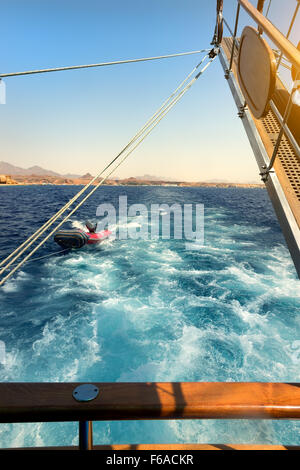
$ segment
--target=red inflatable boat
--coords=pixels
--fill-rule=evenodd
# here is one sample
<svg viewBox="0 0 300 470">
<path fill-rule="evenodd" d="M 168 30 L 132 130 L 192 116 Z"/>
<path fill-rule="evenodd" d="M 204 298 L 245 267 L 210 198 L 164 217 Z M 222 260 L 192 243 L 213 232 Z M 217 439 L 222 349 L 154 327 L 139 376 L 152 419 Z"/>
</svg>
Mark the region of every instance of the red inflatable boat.
<svg viewBox="0 0 300 470">
<path fill-rule="evenodd" d="M 95 244 L 99 243 L 105 239 L 109 237 L 109 236 L 112 232 L 108 230 L 105 230 L 98 233 L 89 232 L 85 232 L 86 236 L 87 234 L 88 239 L 86 243 L 89 244 Z"/>
</svg>

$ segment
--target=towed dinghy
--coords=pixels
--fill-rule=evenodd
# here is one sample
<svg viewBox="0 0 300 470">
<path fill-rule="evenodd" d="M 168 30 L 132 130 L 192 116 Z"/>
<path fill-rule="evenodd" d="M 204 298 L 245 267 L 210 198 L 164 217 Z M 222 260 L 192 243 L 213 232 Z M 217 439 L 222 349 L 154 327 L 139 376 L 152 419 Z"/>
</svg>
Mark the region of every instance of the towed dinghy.
<svg viewBox="0 0 300 470">
<path fill-rule="evenodd" d="M 62 248 L 82 248 L 88 241 L 88 237 L 86 233 L 82 230 L 80 229 L 76 229 L 72 230 L 58 230 L 54 236 L 54 241 L 59 244 Z"/>
<path fill-rule="evenodd" d="M 99 243 L 108 237 L 111 233 L 112 232 L 108 230 L 104 230 L 102 231 L 97 233 L 96 231 L 97 227 L 97 223 L 95 223 L 91 222 L 87 220 L 85 224 L 89 232 L 85 232 L 88 238 L 87 244 L 95 244 Z"/>
<path fill-rule="evenodd" d="M 97 244 L 108 238 L 112 231 L 104 230 L 100 232 L 96 233 L 97 224 L 87 221 L 86 226 L 88 229 L 88 233 L 80 229 L 60 230 L 55 233 L 54 237 L 54 241 L 59 244 L 63 248 L 73 248 L 78 249 L 83 247 L 84 245 Z"/>
<path fill-rule="evenodd" d="M 107 230 L 105 230 L 98 233 L 85 233 L 87 236 L 88 237 L 87 244 L 97 244 L 104 240 L 104 239 L 108 238 L 111 233 L 111 231 Z"/>
</svg>

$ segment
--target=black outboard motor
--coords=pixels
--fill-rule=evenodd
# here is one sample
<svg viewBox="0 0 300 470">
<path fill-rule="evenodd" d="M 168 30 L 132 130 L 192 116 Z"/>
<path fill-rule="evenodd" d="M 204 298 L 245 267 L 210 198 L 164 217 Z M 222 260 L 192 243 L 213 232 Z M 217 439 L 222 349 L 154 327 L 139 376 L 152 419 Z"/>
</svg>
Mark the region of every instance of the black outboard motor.
<svg viewBox="0 0 300 470">
<path fill-rule="evenodd" d="M 95 233 L 97 228 L 97 223 L 89 222 L 91 221 L 86 221 L 85 224 L 90 233 Z"/>
</svg>

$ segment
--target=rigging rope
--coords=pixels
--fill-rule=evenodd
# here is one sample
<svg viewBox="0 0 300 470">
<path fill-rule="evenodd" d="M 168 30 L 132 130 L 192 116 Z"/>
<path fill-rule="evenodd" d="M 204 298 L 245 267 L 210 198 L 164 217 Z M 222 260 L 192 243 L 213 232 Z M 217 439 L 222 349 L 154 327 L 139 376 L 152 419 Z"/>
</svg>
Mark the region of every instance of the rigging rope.
<svg viewBox="0 0 300 470">
<path fill-rule="evenodd" d="M 272 2 L 272 0 L 269 0 L 269 2 L 268 7 L 266 12 L 265 17 L 268 18 L 269 13 Z"/>
<path fill-rule="evenodd" d="M 208 49 L 204 49 L 202 50 L 185 52 L 166 55 L 134 59 L 130 59 L 115 61 L 92 64 L 72 66 L 68 66 L 55 68 L 43 69 L 28 71 L 8 73 L 0 74 L 0 78 L 28 75 L 44 73 L 81 69 L 87 68 L 108 66 L 148 61 L 157 60 L 176 57 L 189 55 L 201 53 L 210 51 Z"/>
<path fill-rule="evenodd" d="M 51 257 L 64 252 L 72 250 L 70 249 L 72 248 L 68 248 L 61 250 L 45 255 L 39 257 L 35 257 L 35 258 L 29 260 L 28 262 L 31 262 L 36 261 L 42 259 Z"/>
<path fill-rule="evenodd" d="M 49 234 L 21 261 L 0 281 L 0 286 L 13 275 L 15 271 L 21 267 L 56 231 L 61 225 L 69 219 L 72 215 L 106 180 L 129 156 L 140 144 L 190 88 L 214 60 L 219 50 L 213 49 L 209 55 L 205 56 L 202 60 L 175 90 L 159 109 L 147 122 L 131 141 L 124 148 L 106 167 L 100 174 L 101 176 L 136 140 L 140 139 L 114 167 L 107 175 L 98 182 L 95 186 Z M 38 238 L 42 235 L 67 208 L 99 177 L 99 175 L 94 178 L 76 195 L 54 216 L 47 222 L 32 236 L 27 240 L 32 239 L 26 246 L 27 241 L 22 244 L 22 246 L 26 245 L 24 249 L 0 271 L 0 275 Z M 207 57 L 211 58 L 208 62 L 190 82 L 175 96 L 178 91 L 188 80 Z M 12 253 L 2 264 L 13 255 Z M 31 238 L 37 234 L 34 239 Z M 142 136 L 145 131 L 147 132 Z M 18 248 L 14 253 L 19 250 Z"/>
<path fill-rule="evenodd" d="M 195 72 L 205 60 L 208 56 L 206 55 L 193 69 L 188 75 L 171 94 L 164 102 L 161 106 L 150 118 L 145 124 L 135 135 L 130 141 L 108 165 L 98 174 L 93 178 L 72 198 L 55 214 L 33 234 L 0 263 L 1 266 L 8 261 L 15 255 L 16 255 L 9 263 L 0 270 L 0 275 L 24 253 L 42 234 L 47 229 L 82 195 L 105 171 L 129 148 L 154 121 L 163 108 L 167 105 L 180 89 Z"/>
</svg>

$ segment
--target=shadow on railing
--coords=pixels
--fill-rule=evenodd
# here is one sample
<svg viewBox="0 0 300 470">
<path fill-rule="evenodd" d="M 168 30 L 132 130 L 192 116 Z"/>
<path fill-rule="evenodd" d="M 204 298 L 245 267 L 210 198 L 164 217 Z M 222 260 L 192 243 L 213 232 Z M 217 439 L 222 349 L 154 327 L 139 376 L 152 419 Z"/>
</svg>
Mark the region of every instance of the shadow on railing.
<svg viewBox="0 0 300 470">
<path fill-rule="evenodd" d="M 233 383 L 229 382 L 203 383 L 186 382 L 176 383 L 162 383 L 102 383 L 90 384 L 90 388 L 99 390 L 95 398 L 84 395 L 82 402 L 74 398 L 74 391 L 84 384 L 72 383 L 0 383 L 0 422 L 5 423 L 30 422 L 52 422 L 79 421 L 79 449 L 93 449 L 92 434 L 92 421 L 168 419 L 300 419 L 300 384 L 284 383 Z M 125 446 L 99 446 L 95 448 L 127 450 L 147 448 L 199 448 L 201 445 L 192 444 L 180 445 L 132 445 Z M 203 445 L 202 448 L 215 448 L 221 450 L 244 447 L 232 444 Z"/>
</svg>

